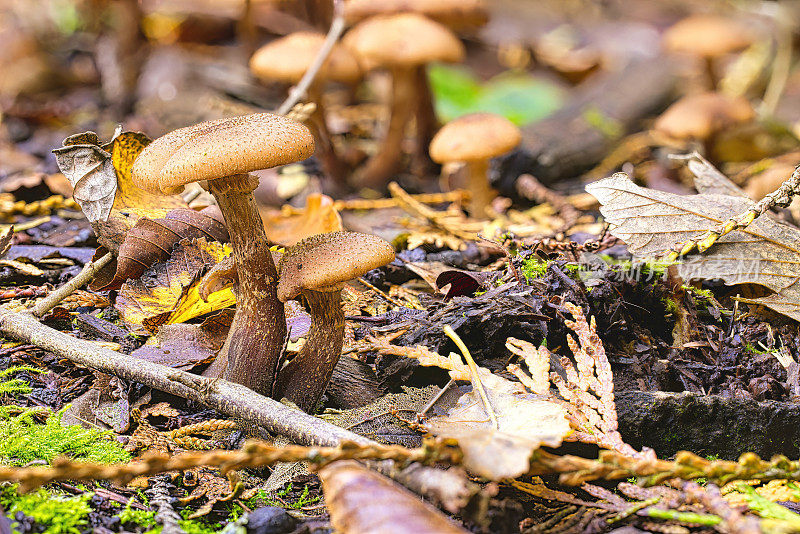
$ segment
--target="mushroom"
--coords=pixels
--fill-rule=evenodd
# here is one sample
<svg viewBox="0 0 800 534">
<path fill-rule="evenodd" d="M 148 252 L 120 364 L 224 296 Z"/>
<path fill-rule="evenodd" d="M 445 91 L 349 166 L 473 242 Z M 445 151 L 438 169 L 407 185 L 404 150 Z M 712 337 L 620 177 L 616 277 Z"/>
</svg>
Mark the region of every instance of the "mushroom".
<svg viewBox="0 0 800 534">
<path fill-rule="evenodd" d="M 446 27 L 414 12 L 401 14 L 378 16 L 366 20 L 349 31 L 344 38 L 344 44 L 353 50 L 361 60 L 362 65 L 368 68 L 388 68 L 392 74 L 392 98 L 389 125 L 377 152 L 359 173 L 362 185 L 375 188 L 383 187 L 400 163 L 402 151 L 401 146 L 409 119 L 426 105 L 419 102 L 419 98 L 430 99 L 430 95 L 419 95 L 420 80 L 425 80 L 425 65 L 433 61 L 458 62 L 464 58 L 464 47 L 460 40 Z"/>
<path fill-rule="evenodd" d="M 353 232 L 340 231 L 313 236 L 301 241 L 286 251 L 279 263 L 279 281 L 277 291 L 278 298 L 283 302 L 302 296 L 308 307 L 312 321 L 305 343 L 298 356 L 293 359 L 280 371 L 275 390 L 275 398 L 286 397 L 307 412 L 315 407 L 326 387 L 341 353 L 343 342 L 345 320 L 341 300 L 341 292 L 345 281 L 358 277 L 373 269 L 393 261 L 395 256 L 392 245 L 377 236 Z"/>
<path fill-rule="evenodd" d="M 467 167 L 467 187 L 471 197 L 467 205 L 468 212 L 475 217 L 483 217 L 487 215 L 487 210 L 496 194 L 489 184 L 488 177 L 489 159 L 504 154 L 519 144 L 521 137 L 520 130 L 509 120 L 501 116 L 489 113 L 476 113 L 463 116 L 448 123 L 439 130 L 430 145 L 431 158 L 438 163 L 465 162 Z"/>
<path fill-rule="evenodd" d="M 351 25 L 373 16 L 410 12 L 423 15 L 456 31 L 475 28 L 484 25 L 489 19 L 485 0 L 346 0 L 345 5 L 345 19 Z"/>
<path fill-rule="evenodd" d="M 671 139 L 684 142 L 697 141 L 702 143 L 705 155 L 710 158 L 714 142 L 718 134 L 728 128 L 750 122 L 755 116 L 755 111 L 747 100 L 742 97 L 732 97 L 718 93 L 710 92 L 695 95 L 685 96 L 670 106 L 656 121 L 653 127 L 655 133 L 664 135 Z"/>
<path fill-rule="evenodd" d="M 338 185 L 344 184 L 346 170 L 343 163 L 336 154 L 326 122 L 322 99 L 322 88 L 325 81 L 332 81 L 348 84 L 356 83 L 362 76 L 361 68 L 355 56 L 344 46 L 337 44 L 333 48 L 324 64 L 315 77 L 307 92 L 308 99 L 317 105 L 310 119 L 313 126 L 321 161 L 327 174 Z M 258 49 L 250 60 L 250 68 L 252 73 L 264 82 L 277 81 L 293 84 L 298 83 L 317 56 L 325 41 L 325 35 L 314 32 L 298 32 L 273 41 Z"/>
<path fill-rule="evenodd" d="M 263 395 L 271 395 L 275 376 L 286 333 L 286 326 L 283 305 L 277 296 L 277 272 L 252 194 L 259 181 L 248 172 L 294 162 L 309 157 L 314 148 L 313 136 L 306 127 L 282 116 L 262 113 L 207 122 L 176 130 L 154 141 L 144 149 L 135 161 L 132 170 L 133 181 L 139 187 L 152 192 L 170 194 L 180 191 L 186 183 L 207 180 L 210 191 L 217 201 L 229 231 L 239 283 L 236 312 L 226 341 L 219 355 L 206 374 L 240 383 Z"/>
<path fill-rule="evenodd" d="M 673 25 L 663 35 L 663 46 L 668 51 L 693 55 L 702 58 L 704 62 L 711 89 L 715 89 L 717 85 L 718 75 L 715 67 L 718 59 L 726 55 L 743 50 L 753 43 L 753 35 L 749 27 L 731 18 L 711 15 L 696 15 L 685 18 Z"/>
</svg>

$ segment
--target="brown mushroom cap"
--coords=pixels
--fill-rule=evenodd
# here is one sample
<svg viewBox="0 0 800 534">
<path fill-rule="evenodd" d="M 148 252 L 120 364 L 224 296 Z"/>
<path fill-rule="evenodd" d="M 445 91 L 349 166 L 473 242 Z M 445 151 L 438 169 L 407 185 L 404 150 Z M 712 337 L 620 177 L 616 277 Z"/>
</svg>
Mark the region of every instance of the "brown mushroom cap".
<svg viewBox="0 0 800 534">
<path fill-rule="evenodd" d="M 297 83 L 302 77 L 315 59 L 325 40 L 325 35 L 314 32 L 297 32 L 273 41 L 258 49 L 250 60 L 250 68 L 254 75 L 265 81 L 282 81 L 288 83 Z M 346 47 L 337 44 L 333 48 L 324 64 L 315 77 L 320 80 L 328 80 L 345 83 L 356 82 L 361 76 L 361 69 L 355 57 Z"/>
<path fill-rule="evenodd" d="M 278 298 L 283 302 L 295 298 L 304 289 L 319 291 L 329 291 L 338 290 L 345 281 L 361 276 L 370 270 L 386 264 L 394 260 L 395 254 L 391 244 L 374 235 L 343 231 L 314 235 L 301 241 L 286 251 L 279 263 L 279 281 L 277 289 Z"/>
<path fill-rule="evenodd" d="M 719 16 L 707 15 L 694 15 L 686 18 L 673 25 L 664 33 L 663 42 L 665 49 L 670 51 L 694 54 L 699 56 L 712 58 L 739 51 L 751 45 L 754 39 L 750 28 L 733 19 Z"/>
<path fill-rule="evenodd" d="M 452 121 L 441 128 L 434 137 L 430 145 L 430 154 L 432 159 L 439 163 L 482 160 L 498 156 L 507 152 L 516 146 L 521 141 L 521 134 L 519 128 L 506 118 L 495 114 L 487 113 L 477 113 L 463 116 Z"/>
<path fill-rule="evenodd" d="M 726 128 L 751 121 L 755 116 L 755 112 L 750 104 L 744 97 L 733 97 L 711 92 L 683 97 L 667 109 L 656 121 L 653 128 L 656 131 L 677 139 L 692 139 L 705 140 Z"/>
<path fill-rule="evenodd" d="M 135 161 L 132 170 L 132 179 L 137 186 L 151 192 L 170 194 L 180 191 L 185 184 L 203 180 L 210 180 L 272 167 L 307 159 L 314 151 L 313 136 L 307 127 L 283 116 L 266 113 L 255 114 L 205 122 L 171 132 L 155 140 L 142 151 Z"/>
<path fill-rule="evenodd" d="M 412 12 L 421 14 L 449 27 L 455 29 L 481 26 L 489 20 L 485 0 L 346 0 L 345 5 L 345 17 L 348 23 L 353 24 L 370 17 L 405 12 Z"/>
<path fill-rule="evenodd" d="M 403 13 L 401 14 L 378 16 L 368 19 L 351 29 L 343 39 L 344 44 L 358 55 L 362 64 L 370 68 L 379 67 L 414 67 L 434 61 L 459 62 L 463 59 L 465 52 L 463 44 L 454 33 L 444 26 L 416 13 Z"/>
</svg>

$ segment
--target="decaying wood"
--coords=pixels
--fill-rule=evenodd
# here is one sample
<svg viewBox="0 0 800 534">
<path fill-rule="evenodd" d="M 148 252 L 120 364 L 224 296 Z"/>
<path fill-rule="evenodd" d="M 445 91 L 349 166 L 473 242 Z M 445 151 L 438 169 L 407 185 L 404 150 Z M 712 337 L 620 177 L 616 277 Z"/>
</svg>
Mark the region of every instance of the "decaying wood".
<svg viewBox="0 0 800 534">
<path fill-rule="evenodd" d="M 309 445 L 335 446 L 347 441 L 363 444 L 375 444 L 376 442 L 254 392 L 245 386 L 220 379 L 209 379 L 154 363 L 134 358 L 100 347 L 88 341 L 78 339 L 43 325 L 31 313 L 0 312 L 0 331 L 5 335 L 40 347 L 74 363 L 107 373 L 203 404 L 229 416 L 261 426 L 273 433 L 283 435 L 300 444 Z M 417 466 L 416 473 L 401 468 L 389 460 L 371 465 L 382 472 L 399 477 L 402 473 L 410 487 L 424 490 L 423 494 L 442 504 L 454 513 L 461 510 L 450 508 L 459 502 L 472 509 L 481 509 L 487 498 L 477 485 L 437 469 Z M 442 496 L 454 496 L 458 497 L 443 502 Z"/>
<path fill-rule="evenodd" d="M 672 393 L 653 391 L 616 391 L 615 402 L 618 415 L 620 432 L 624 440 L 637 449 L 646 446 L 654 449 L 659 458 L 670 457 L 681 449 L 690 450 L 703 455 L 715 455 L 721 458 L 734 459 L 749 451 L 766 458 L 776 454 L 782 454 L 792 458 L 797 458 L 797 444 L 800 439 L 800 404 L 788 402 L 748 400 L 722 397 L 718 395 L 700 395 L 688 392 Z"/>
<path fill-rule="evenodd" d="M 577 176 L 602 160 L 622 135 L 633 129 L 640 120 L 668 104 L 678 79 L 675 64 L 665 59 L 657 61 L 646 60 L 633 62 L 623 69 L 599 76 L 577 91 L 572 101 L 549 118 L 522 128 L 521 150 L 503 158 L 500 181 L 496 186 L 505 194 L 514 194 L 514 183 L 520 174 L 529 173 L 547 185 L 558 179 Z"/>
</svg>

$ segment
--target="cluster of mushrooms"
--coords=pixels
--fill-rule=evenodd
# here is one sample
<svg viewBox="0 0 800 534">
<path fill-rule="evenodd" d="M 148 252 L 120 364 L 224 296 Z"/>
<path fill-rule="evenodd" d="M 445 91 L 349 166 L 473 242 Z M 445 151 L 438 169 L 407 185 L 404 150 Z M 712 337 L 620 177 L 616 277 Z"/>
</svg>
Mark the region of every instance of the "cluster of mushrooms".
<svg viewBox="0 0 800 534">
<path fill-rule="evenodd" d="M 135 184 L 146 191 L 172 195 L 191 182 L 206 182 L 225 219 L 231 239 L 233 259 L 217 266 L 204 278 L 201 294 L 218 289 L 220 282 L 234 287 L 237 297 L 236 311 L 225 345 L 204 375 L 240 383 L 265 396 L 288 399 L 307 412 L 317 406 L 342 351 L 345 321 L 340 297 L 344 283 L 395 259 L 392 245 L 375 236 L 352 232 L 337 232 L 315 235 L 288 248 L 282 255 L 271 251 L 252 193 L 259 181 L 251 172 L 304 160 L 316 152 L 328 178 L 340 186 L 383 188 L 400 168 L 409 124 L 416 126 L 411 167 L 430 169 L 431 158 L 439 163 L 462 163 L 472 197 L 466 207 L 473 216 L 483 216 L 495 195 L 488 182 L 489 160 L 512 149 L 520 140 L 520 131 L 504 117 L 484 113 L 460 117 L 438 130 L 425 67 L 432 61 L 457 62 L 464 58 L 464 46 L 451 28 L 483 24 L 486 13 L 481 0 L 424 2 L 412 0 L 349 1 L 348 20 L 355 25 L 333 49 L 308 90 L 307 98 L 317 105 L 306 126 L 282 116 L 263 113 L 206 122 L 171 132 L 149 144 L 136 159 L 131 173 Z M 368 72 L 381 69 L 390 72 L 393 90 L 388 123 L 377 151 L 359 168 L 353 169 L 337 154 L 328 128 L 321 94 L 327 81 L 356 86 Z M 264 81 L 297 84 L 326 41 L 323 34 L 299 32 L 271 42 L 254 53 L 250 63 L 253 73 Z M 313 320 L 301 352 L 288 363 L 283 360 L 287 331 L 284 302 L 302 298 Z"/>
<path fill-rule="evenodd" d="M 206 181 L 222 212 L 230 234 L 237 281 L 237 307 L 226 342 L 206 375 L 240 383 L 265 396 L 288 399 L 305 411 L 313 410 L 325 389 L 341 352 L 344 332 L 344 316 L 339 295 L 344 283 L 394 259 L 394 250 L 390 244 L 375 236 L 352 232 L 337 232 L 312 236 L 287 249 L 276 266 L 252 193 L 259 181 L 250 172 L 307 159 L 314 152 L 314 139 L 308 128 L 283 116 L 261 113 L 202 123 L 173 131 L 149 144 L 137 158 L 132 169 L 132 178 L 138 187 L 155 193 L 173 194 L 192 182 Z M 283 352 L 287 332 L 284 302 L 302 296 L 307 303 L 313 322 L 300 354 L 284 367 Z"/>
<path fill-rule="evenodd" d="M 520 142 L 520 133 L 516 126 L 500 115 L 477 114 L 457 119 L 439 131 L 425 67 L 432 62 L 456 63 L 463 60 L 466 49 L 453 30 L 478 26 L 486 22 L 486 9 L 481 1 L 431 0 L 350 0 L 346 5 L 347 21 L 354 25 L 335 46 L 308 91 L 308 99 L 316 104 L 316 110 L 309 122 L 317 143 L 318 156 L 335 189 L 349 186 L 382 189 L 401 168 L 404 145 L 410 124 L 415 125 L 410 167 L 415 174 L 424 175 L 431 167 L 431 158 L 438 163 L 462 163 L 467 167 L 465 188 L 472 193 L 466 207 L 472 216 L 483 217 L 495 195 L 488 183 L 488 159 L 507 153 Z M 326 116 L 321 90 L 327 81 L 354 87 L 367 75 L 376 70 L 390 73 L 392 87 L 388 124 L 374 154 L 360 168 L 352 169 L 336 151 L 326 124 Z M 324 43 L 326 37 L 322 33 L 298 32 L 273 41 L 259 49 L 250 60 L 251 72 L 265 83 L 296 84 L 311 65 Z"/>
</svg>

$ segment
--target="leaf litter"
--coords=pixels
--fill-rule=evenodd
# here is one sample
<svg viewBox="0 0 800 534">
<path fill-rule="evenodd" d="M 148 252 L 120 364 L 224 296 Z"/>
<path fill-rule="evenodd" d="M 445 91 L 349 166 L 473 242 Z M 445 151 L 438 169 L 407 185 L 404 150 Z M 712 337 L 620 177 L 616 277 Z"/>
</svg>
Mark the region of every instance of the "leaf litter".
<svg viewBox="0 0 800 534">
<path fill-rule="evenodd" d="M 758 154 L 760 158 L 794 142 L 787 131 L 774 132 L 757 123 L 748 131 L 698 141 L 738 186 L 701 158 L 688 160 L 698 196 L 667 193 L 636 185 L 621 174 L 587 186 L 609 226 L 606 234 L 585 199 L 566 194 L 579 190 L 577 177 L 554 169 L 617 167 L 631 154 L 630 178 L 677 189 L 675 177 L 684 172 L 659 159 L 654 150 L 666 149 L 625 136 L 667 102 L 639 110 L 637 101 L 655 97 L 647 84 L 636 84 L 640 93 L 631 99 L 617 91 L 584 91 L 632 52 L 658 54 L 658 31 L 675 21 L 660 13 L 641 23 L 637 38 L 610 48 L 596 35 L 608 35 L 611 22 L 559 24 L 557 31 L 544 30 L 553 19 L 546 6 L 490 6 L 493 26 L 476 38 L 465 69 L 435 66 L 428 71 L 437 106 L 448 118 L 468 111 L 498 111 L 524 127 L 524 144 L 507 158 L 492 165 L 493 182 L 507 198 L 492 204 L 490 221 L 470 218 L 463 213 L 464 193 L 436 193 L 435 173 L 414 174 L 419 160 L 386 186 L 391 198 L 351 198 L 342 183 L 333 187 L 314 159 L 302 163 L 287 205 L 260 209 L 271 242 L 289 247 L 309 235 L 352 228 L 368 213 L 375 231 L 393 242 L 400 258 L 345 289 L 345 354 L 323 399 L 321 418 L 383 443 L 396 443 L 399 449 L 362 449 L 345 443 L 336 455 L 450 452 L 436 461 L 451 465 L 447 486 L 471 489 L 458 498 L 436 498 L 435 479 L 425 489 L 398 478 L 474 532 L 605 532 L 621 526 L 652 532 L 705 531 L 711 528 L 742 533 L 798 524 L 791 512 L 775 502 L 796 499 L 792 481 L 752 482 L 754 489 L 689 482 L 723 467 L 678 454 L 681 473 L 669 486 L 644 487 L 623 481 L 615 487 L 624 499 L 602 485 L 555 489 L 551 480 L 528 477 L 531 467 L 565 451 L 562 440 L 602 448 L 601 460 L 618 463 L 587 466 L 594 454 L 564 458 L 574 469 L 562 472 L 562 481 L 610 477 L 632 466 L 643 483 L 661 461 L 654 451 L 635 451 L 618 414 L 616 391 L 714 393 L 725 403 L 741 399 L 783 401 L 798 395 L 797 229 L 767 212 L 747 226 L 724 235 L 708 251 L 686 255 L 676 265 L 640 261 L 672 250 L 753 207 L 738 185 L 771 162 L 755 161 L 743 170 L 726 159 Z M 200 372 L 223 348 L 235 305 L 235 272 L 222 219 L 188 197 L 152 195 L 136 188 L 130 179 L 131 164 L 151 139 L 139 132 L 110 131 L 106 113 L 116 114 L 125 100 L 120 68 L 109 58 L 126 45 L 124 24 L 110 33 L 103 20 L 134 20 L 134 16 L 102 17 L 99 37 L 118 41 L 93 53 L 72 44 L 67 60 L 31 64 L 31 74 L 60 72 L 65 99 L 58 106 L 42 100 L 34 85 L 1 84 L 0 215 L 18 228 L 3 235 L 9 255 L 0 264 L 4 314 L 46 298 L 90 260 L 92 246 L 101 245 L 95 260 L 110 250 L 116 257 L 93 282 L 60 302 L 42 322 L 82 339 L 109 344 L 144 361 Z M 243 436 L 266 438 L 247 424 L 143 385 L 71 365 L 65 358 L 7 338 L 0 349 L 0 366 L 24 364 L 47 372 L 19 371 L 17 382 L 2 381 L 2 412 L 44 442 L 67 441 L 78 428 L 53 424 L 69 402 L 83 409 L 62 412 L 72 422 L 112 427 L 114 437 L 142 459 L 156 450 L 181 457 L 198 450 L 239 449 L 240 457 L 254 457 Z M 85 489 L 67 481 L 25 501 L 12 490 L 2 492 L 8 519 L 25 531 L 59 522 L 87 531 L 253 526 L 262 468 L 226 470 L 219 456 L 165 477 Z M 211 44 L 162 58 L 161 74 L 142 78 L 141 92 L 176 96 L 142 100 L 125 121 L 149 134 L 223 115 L 245 114 L 277 106 L 277 90 L 256 86 L 242 67 Z M 462 531 L 438 510 L 370 471 L 337 460 L 318 472 L 296 471 L 272 478 L 270 488 L 283 486 L 296 500 L 306 529 L 370 530 L 353 518 L 361 510 L 388 522 L 391 531 L 441 524 L 441 528 Z M 350 171 L 376 151 L 384 105 L 348 99 L 360 95 L 326 91 L 333 145 Z M 218 6 L 199 19 L 189 8 L 165 19 L 157 7 L 134 34 L 151 48 L 210 40 L 211 27 L 233 34 L 233 17 Z M 306 312 L 292 311 L 283 358 L 299 357 L 312 319 Z M 4 462 L 79 469 L 67 461 L 30 447 L 3 454 Z M 104 144 L 96 133 L 72 135 L 55 151 L 66 179 L 43 157 L 67 133 L 93 128 L 112 139 Z M 723 91 L 735 86 L 729 72 L 744 68 L 743 57 L 763 57 L 764 40 L 737 57 L 720 84 Z M 121 457 L 88 456 L 95 462 L 126 459 L 124 449 L 94 434 L 83 446 L 107 445 Z M 63 510 L 43 506 L 56 487 L 77 495 Z M 60 17 L 55 35 L 91 34 Z M 258 27 L 284 24 L 254 6 Z M 531 153 L 537 139 L 554 139 L 553 152 Z M 319 468 L 322 448 L 298 456 Z M 496 39 L 519 32 L 527 47 Z M 470 350 L 460 356 L 445 327 Z M 85 451 L 57 449 L 62 455 L 80 459 Z M 797 153 L 776 154 L 792 168 Z M 517 29 L 516 20 L 543 20 Z M 758 463 L 747 456 L 736 470 Z M 776 320 L 756 302 L 784 316 Z M 423 433 L 437 434 L 439 441 L 423 441 Z M 281 16 L 304 18 L 290 9 Z"/>
</svg>

